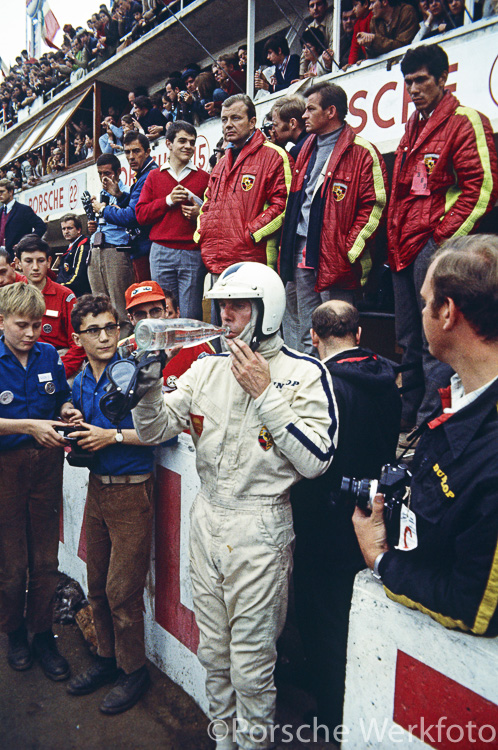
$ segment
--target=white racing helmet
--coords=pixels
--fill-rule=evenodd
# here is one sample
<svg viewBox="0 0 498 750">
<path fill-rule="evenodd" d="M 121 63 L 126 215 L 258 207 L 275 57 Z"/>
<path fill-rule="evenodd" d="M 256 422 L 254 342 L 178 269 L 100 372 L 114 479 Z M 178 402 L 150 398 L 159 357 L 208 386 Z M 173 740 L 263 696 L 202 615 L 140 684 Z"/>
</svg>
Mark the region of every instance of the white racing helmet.
<svg viewBox="0 0 498 750">
<path fill-rule="evenodd" d="M 278 274 L 266 265 L 255 262 L 241 262 L 232 265 L 225 269 L 210 291 L 205 294 L 205 298 L 218 300 L 229 299 L 245 299 L 259 301 L 258 306 L 262 310 L 256 325 L 256 332 L 258 339 L 275 333 L 279 330 L 285 310 L 286 300 L 284 286 Z"/>
</svg>

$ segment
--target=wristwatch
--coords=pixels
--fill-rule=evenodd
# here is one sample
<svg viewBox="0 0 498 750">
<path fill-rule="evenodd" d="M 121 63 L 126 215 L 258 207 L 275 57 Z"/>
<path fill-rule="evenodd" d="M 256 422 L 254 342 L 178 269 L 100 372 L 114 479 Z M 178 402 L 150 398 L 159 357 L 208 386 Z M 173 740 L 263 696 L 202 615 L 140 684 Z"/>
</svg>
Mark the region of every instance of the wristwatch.
<svg viewBox="0 0 498 750">
<path fill-rule="evenodd" d="M 382 580 L 382 577 L 379 572 L 379 566 L 383 557 L 385 554 L 385 552 L 381 552 L 376 558 L 374 562 L 374 566 L 372 572 L 374 578 L 380 581 Z"/>
<path fill-rule="evenodd" d="M 124 437 L 120 428 L 117 428 L 116 431 L 114 438 L 117 443 L 123 443 L 124 439 Z"/>
</svg>

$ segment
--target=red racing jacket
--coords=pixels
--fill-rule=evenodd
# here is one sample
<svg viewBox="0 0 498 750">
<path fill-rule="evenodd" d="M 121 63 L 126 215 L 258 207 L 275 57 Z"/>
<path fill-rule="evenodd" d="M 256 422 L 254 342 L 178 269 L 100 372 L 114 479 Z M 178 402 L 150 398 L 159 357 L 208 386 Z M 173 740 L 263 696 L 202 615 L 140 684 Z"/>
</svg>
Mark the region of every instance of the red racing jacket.
<svg viewBox="0 0 498 750">
<path fill-rule="evenodd" d="M 366 281 L 371 265 L 369 244 L 380 223 L 387 201 L 388 181 L 384 162 L 376 147 L 357 134 L 346 123 L 317 182 L 310 214 L 304 264 L 318 270 L 316 288 L 317 293 L 331 286 L 347 289 L 357 289 Z M 316 142 L 316 136 L 312 135 L 307 139 L 298 156 L 293 173 L 293 177 L 282 237 L 280 260 L 280 273 L 284 283 L 294 279 L 294 254 L 297 230 L 303 199 L 304 184 Z"/>
<path fill-rule="evenodd" d="M 77 374 L 86 355 L 84 349 L 76 345 L 72 339 L 73 328 L 71 324 L 70 315 L 76 301 L 75 294 L 69 289 L 53 281 L 47 276 L 45 287 L 42 291 L 45 300 L 46 310 L 42 320 L 42 332 L 38 341 L 52 344 L 57 349 L 68 349 L 67 353 L 61 357 L 67 378 Z"/>
<path fill-rule="evenodd" d="M 461 105 L 453 95 L 447 91 L 420 132 L 419 113 L 414 113 L 407 123 L 405 133 L 397 149 L 388 217 L 389 262 L 392 270 L 399 271 L 411 264 L 431 237 L 439 245 L 449 238 L 467 235 L 476 229 L 478 222 L 493 206 L 498 196 L 498 164 L 492 129 L 487 117 L 475 110 Z"/>
<path fill-rule="evenodd" d="M 271 265 L 273 258 L 267 257 L 267 242 L 282 226 L 291 180 L 291 168 L 287 152 L 266 139 L 260 131 L 256 130 L 253 136 L 244 146 L 233 164 L 232 149 L 228 149 L 226 154 L 214 168 L 209 181 L 193 241 L 200 242 L 203 262 L 210 273 L 219 274 L 231 264 L 241 261 L 253 261 Z"/>
</svg>

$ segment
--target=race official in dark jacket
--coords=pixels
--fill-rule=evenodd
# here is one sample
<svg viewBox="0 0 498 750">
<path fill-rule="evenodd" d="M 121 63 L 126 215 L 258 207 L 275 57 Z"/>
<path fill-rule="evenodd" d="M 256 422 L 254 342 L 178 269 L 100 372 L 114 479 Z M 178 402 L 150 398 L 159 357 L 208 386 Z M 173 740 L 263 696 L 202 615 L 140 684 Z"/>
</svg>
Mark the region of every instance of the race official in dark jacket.
<svg viewBox="0 0 498 750">
<path fill-rule="evenodd" d="M 413 516 L 406 524 L 407 534 L 401 529 L 401 539 L 406 540 L 405 549 L 391 549 L 386 540 L 382 494 L 375 497 L 372 516 L 367 516 L 357 508 L 353 519 L 358 539 L 367 564 L 384 584 L 387 595 L 395 601 L 428 614 L 444 626 L 489 636 L 498 635 L 498 345 L 498 238 L 489 234 L 448 241 L 435 255 L 420 292 L 424 301 L 423 324 L 431 353 L 455 369 L 450 388 L 440 390 L 443 408 L 426 423 L 414 460 L 410 507 Z"/>
<path fill-rule="evenodd" d="M 90 248 L 90 240 L 82 231 L 82 222 L 76 214 L 67 214 L 61 218 L 61 230 L 65 240 L 70 242 L 69 246 L 60 259 L 57 278 L 58 283 L 68 288 L 78 297 L 91 292 L 88 277 L 88 256 Z"/>
<path fill-rule="evenodd" d="M 340 494 L 341 477 L 378 478 L 383 464 L 394 460 L 399 432 L 401 404 L 392 363 L 359 345 L 361 333 L 358 310 L 348 303 L 336 300 L 324 303 L 315 310 L 312 317 L 312 339 L 322 361 L 331 374 L 339 413 L 339 433 L 337 449 L 332 464 L 324 475 L 314 480 L 303 480 L 293 488 L 291 495 L 296 537 L 294 576 L 296 611 L 318 710 L 318 722 L 327 725 L 331 731 L 342 722 L 342 714 L 349 612 L 355 575 L 365 564 L 352 525 L 353 504 L 347 502 Z"/>
<path fill-rule="evenodd" d="M 14 185 L 10 180 L 4 179 L 0 181 L 0 247 L 4 246 L 9 253 L 12 253 L 14 246 L 27 234 L 35 233 L 41 238 L 46 230 L 46 225 L 39 216 L 37 216 L 31 207 L 17 202 L 14 198 Z"/>
<path fill-rule="evenodd" d="M 111 184 L 112 194 L 117 198 L 117 205 L 104 207 L 103 217 L 108 223 L 131 230 L 136 230 L 136 237 L 130 236 L 130 248 L 129 255 L 132 260 L 136 282 L 150 279 L 149 255 L 151 244 L 149 237 L 149 228 L 138 225 L 135 209 L 139 199 L 142 188 L 148 175 L 152 169 L 157 169 L 158 165 L 150 156 L 150 146 L 147 137 L 143 134 L 132 131 L 124 136 L 124 151 L 130 167 L 135 174 L 133 182 L 129 193 L 121 192 L 117 185 Z M 94 200 L 94 210 L 98 210 L 102 206 Z"/>
</svg>

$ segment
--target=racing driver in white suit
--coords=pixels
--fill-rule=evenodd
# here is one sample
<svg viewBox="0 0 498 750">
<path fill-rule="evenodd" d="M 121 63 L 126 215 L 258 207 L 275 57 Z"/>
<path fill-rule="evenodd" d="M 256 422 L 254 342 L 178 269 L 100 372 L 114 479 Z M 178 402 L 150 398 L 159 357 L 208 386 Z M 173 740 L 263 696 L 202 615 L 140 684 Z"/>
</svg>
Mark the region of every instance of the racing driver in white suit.
<svg viewBox="0 0 498 750">
<path fill-rule="evenodd" d="M 132 412 L 139 438 L 147 443 L 158 444 L 189 428 L 196 447 L 196 466 L 202 484 L 191 511 L 190 560 L 195 613 L 200 633 L 199 658 L 207 671 L 206 688 L 217 750 L 258 750 L 275 747 L 274 725 L 276 694 L 273 676 L 276 658 L 276 643 L 285 622 L 294 537 L 288 490 L 303 476 L 311 479 L 325 472 L 332 459 L 338 435 L 337 412 L 330 375 L 319 361 L 287 348 L 278 334 L 285 307 L 285 291 L 279 276 L 264 264 L 245 262 L 227 267 L 206 297 L 219 301 L 222 323 L 231 329 L 222 346 L 229 351 L 197 360 L 177 381 L 177 390 L 163 395 L 161 374 Z"/>
</svg>

